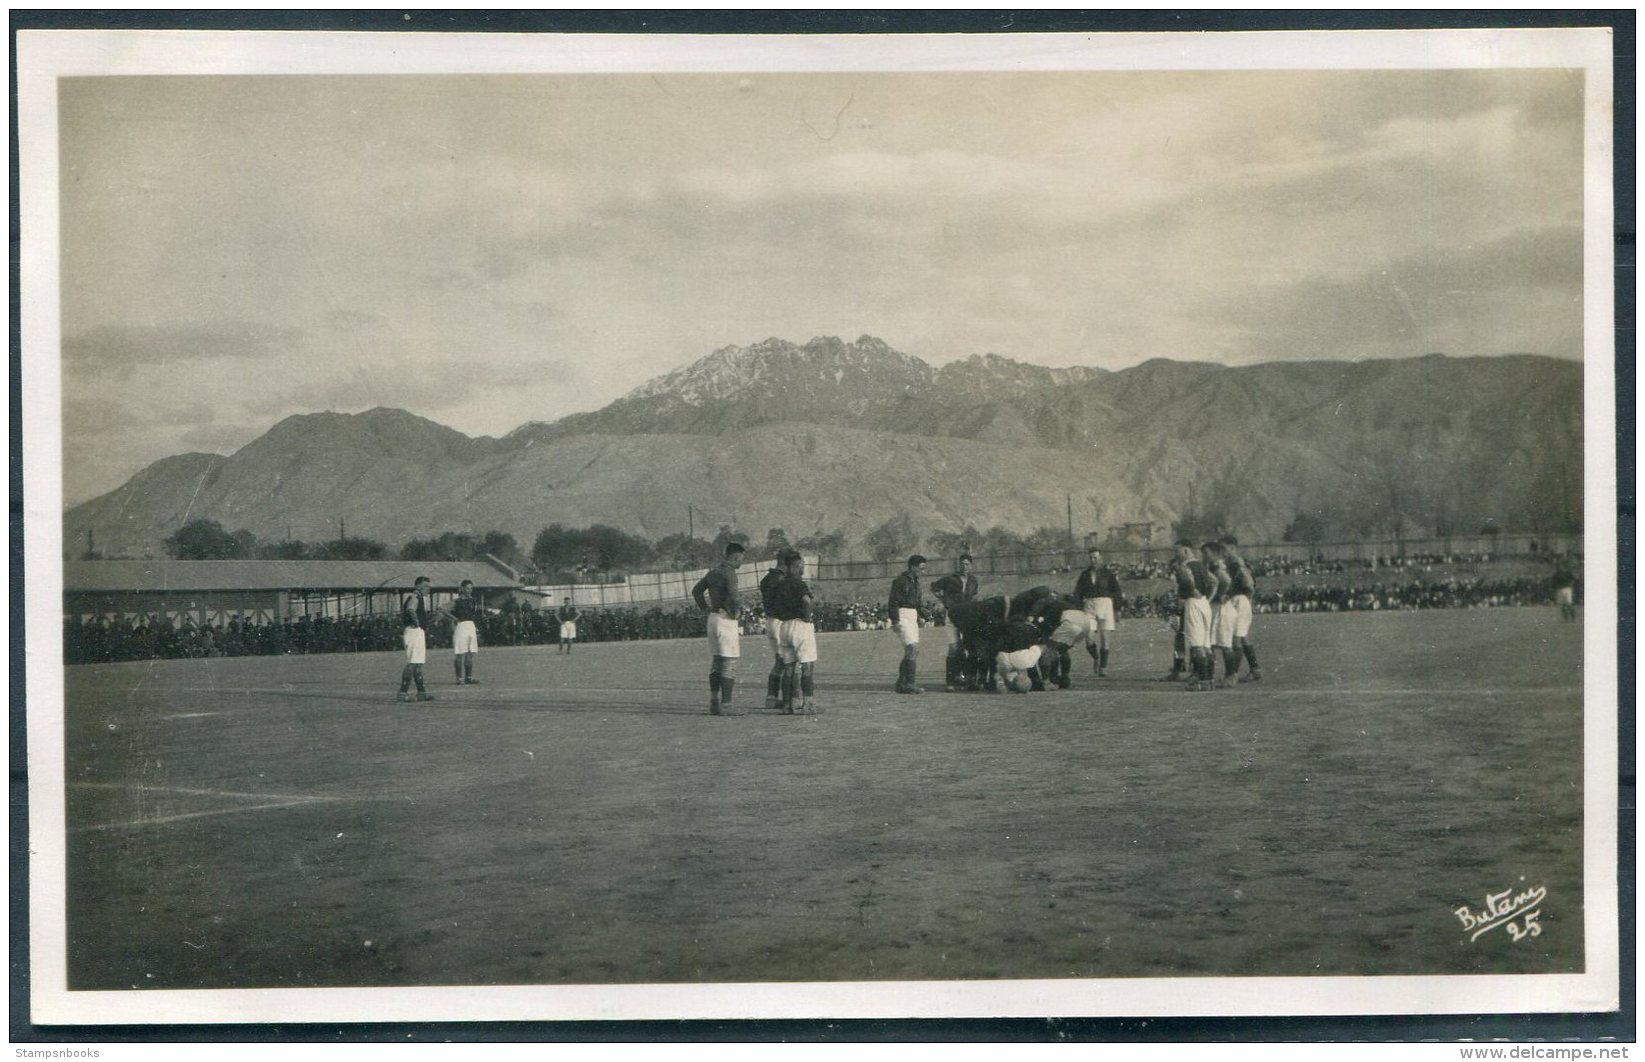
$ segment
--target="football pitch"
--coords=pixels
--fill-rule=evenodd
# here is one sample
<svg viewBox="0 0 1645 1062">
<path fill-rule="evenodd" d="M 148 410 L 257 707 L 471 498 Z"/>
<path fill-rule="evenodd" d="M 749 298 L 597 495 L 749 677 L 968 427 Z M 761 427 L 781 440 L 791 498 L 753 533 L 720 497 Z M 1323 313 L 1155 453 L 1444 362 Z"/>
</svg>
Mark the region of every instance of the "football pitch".
<svg viewBox="0 0 1645 1062">
<path fill-rule="evenodd" d="M 941 692 L 942 630 L 926 630 L 919 697 L 891 693 L 901 648 L 890 631 L 821 635 L 817 718 L 762 711 L 769 656 L 764 636 L 744 636 L 737 697 L 748 715 L 708 716 L 705 640 L 481 649 L 474 686 L 453 685 L 449 651 L 429 651 L 430 703 L 396 703 L 399 653 L 188 660 L 68 668 L 65 705 L 69 988 L 80 989 L 1572 972 L 1583 969 L 1581 626 L 1547 608 L 1256 617 L 1264 681 L 1206 694 L 1155 681 L 1170 662 L 1169 632 L 1156 622 L 1121 624 L 1107 680 L 1076 649 L 1074 690 L 1020 695 Z M 1500 925 L 1473 938 L 1454 910 L 1482 910 L 1487 894 L 1545 888 L 1535 927 Z"/>
</svg>

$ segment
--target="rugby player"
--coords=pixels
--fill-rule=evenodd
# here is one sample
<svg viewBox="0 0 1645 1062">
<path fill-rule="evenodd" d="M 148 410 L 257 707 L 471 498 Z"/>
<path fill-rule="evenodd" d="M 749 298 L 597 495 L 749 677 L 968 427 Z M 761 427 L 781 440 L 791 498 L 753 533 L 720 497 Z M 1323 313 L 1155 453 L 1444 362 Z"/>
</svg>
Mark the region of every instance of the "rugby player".
<svg viewBox="0 0 1645 1062">
<path fill-rule="evenodd" d="M 779 551 L 772 561 L 772 566 L 762 578 L 758 588 L 764 613 L 767 639 L 773 654 L 773 665 L 768 677 L 767 694 L 764 707 L 771 709 L 778 707 L 782 692 L 784 665 L 779 640 L 780 621 L 774 610 L 779 607 L 776 597 L 777 590 L 787 576 L 784 559 L 786 551 Z"/>
<path fill-rule="evenodd" d="M 783 617 L 779 639 L 784 669 L 781 707 L 786 714 L 815 715 L 814 682 L 814 665 L 818 657 L 813 617 L 814 602 L 811 591 L 804 578 L 804 559 L 797 551 L 790 550 L 785 553 L 786 575 L 777 594 L 779 608 Z"/>
<path fill-rule="evenodd" d="M 1576 577 L 1568 555 L 1562 554 L 1555 559 L 1555 568 L 1551 581 L 1556 602 L 1560 609 L 1562 621 L 1573 621 L 1576 617 L 1576 610 L 1574 594 Z"/>
<path fill-rule="evenodd" d="M 473 676 L 474 659 L 479 645 L 476 621 L 478 614 L 478 603 L 473 594 L 474 588 L 473 581 L 464 579 L 460 584 L 458 597 L 453 601 L 450 612 L 455 622 L 453 638 L 453 657 L 456 682 L 460 684 L 479 684 Z"/>
<path fill-rule="evenodd" d="M 723 562 L 706 573 L 693 587 L 692 596 L 699 609 L 706 613 L 706 630 L 711 656 L 709 680 L 711 715 L 731 714 L 735 680 L 732 672 L 740 653 L 740 635 L 738 621 L 737 570 L 745 550 L 741 543 L 733 541 L 726 543 Z"/>
<path fill-rule="evenodd" d="M 978 591 L 978 581 L 971 571 L 974 561 L 970 554 L 962 554 L 957 563 L 957 570 L 935 581 L 931 588 L 944 605 L 950 637 L 945 664 L 945 688 L 951 692 L 965 686 L 966 659 L 963 641 L 958 635 L 953 617 L 954 609 L 961 604 L 974 600 Z"/>
<path fill-rule="evenodd" d="M 1190 680 L 1185 687 L 1190 691 L 1204 691 L 1212 688 L 1212 679 L 1207 666 L 1215 666 L 1210 653 L 1212 617 L 1208 595 L 1215 589 L 1215 581 L 1200 560 L 1196 559 L 1192 542 L 1183 538 L 1176 545 L 1177 554 L 1172 570 L 1177 596 L 1181 604 L 1184 641 L 1189 654 Z"/>
<path fill-rule="evenodd" d="M 1029 614 L 1029 619 L 1043 631 L 1049 631 L 1041 659 L 1042 670 L 1048 670 L 1048 677 L 1059 689 L 1071 688 L 1071 666 L 1070 651 L 1075 644 L 1083 641 L 1089 650 L 1095 637 L 1095 618 L 1086 610 L 1082 601 L 1069 595 L 1054 594 L 1041 599 Z"/>
<path fill-rule="evenodd" d="M 917 665 L 919 638 L 918 610 L 921 603 L 920 577 L 924 574 L 926 559 L 921 555 L 915 554 L 909 557 L 906 570 L 893 580 L 888 600 L 888 615 L 903 647 L 903 655 L 895 688 L 898 693 L 921 694 L 925 691 L 917 685 Z"/>
<path fill-rule="evenodd" d="M 966 689 L 998 692 L 996 677 L 996 658 L 1011 604 L 1006 597 L 999 595 L 987 599 L 960 602 L 951 609 L 948 616 L 961 646 L 961 678 Z"/>
<path fill-rule="evenodd" d="M 556 611 L 559 622 L 559 637 L 560 651 L 569 655 L 577 636 L 577 629 L 576 622 L 580 615 L 579 611 L 573 606 L 572 597 L 564 597 L 562 606 Z"/>
<path fill-rule="evenodd" d="M 1238 551 L 1238 539 L 1230 534 L 1222 538 L 1222 551 L 1232 581 L 1230 589 L 1235 614 L 1233 635 L 1234 666 L 1229 672 L 1230 681 L 1238 671 L 1239 659 L 1242 655 L 1248 666 L 1248 673 L 1237 680 L 1242 683 L 1260 681 L 1261 674 L 1255 650 L 1250 638 L 1255 590 L 1254 573 Z"/>
<path fill-rule="evenodd" d="M 402 638 L 406 659 L 402 672 L 397 700 L 407 702 L 412 700 L 408 690 L 415 681 L 417 701 L 434 701 L 434 697 L 426 691 L 424 673 L 426 658 L 426 629 L 434 611 L 430 597 L 431 580 L 426 576 L 418 576 L 414 581 L 414 593 L 403 598 L 401 604 Z"/>
<path fill-rule="evenodd" d="M 1116 574 L 1111 566 L 1103 566 L 1101 551 L 1093 549 L 1088 552 L 1088 567 L 1079 575 L 1073 595 L 1082 601 L 1084 607 L 1095 619 L 1096 641 L 1086 643 L 1093 660 L 1093 667 L 1097 677 L 1105 677 L 1109 656 L 1108 635 L 1116 629 L 1117 610 L 1123 603 L 1123 596 Z"/>
<path fill-rule="evenodd" d="M 1233 638 L 1236 619 L 1235 607 L 1232 600 L 1232 578 L 1227 567 L 1220 542 L 1208 541 L 1201 546 L 1201 560 L 1216 583 L 1210 595 L 1212 613 L 1212 654 L 1211 669 L 1214 686 L 1215 660 L 1220 651 L 1223 660 L 1225 676 L 1222 686 L 1236 684 L 1239 665 L 1239 658 L 1235 651 Z"/>
</svg>

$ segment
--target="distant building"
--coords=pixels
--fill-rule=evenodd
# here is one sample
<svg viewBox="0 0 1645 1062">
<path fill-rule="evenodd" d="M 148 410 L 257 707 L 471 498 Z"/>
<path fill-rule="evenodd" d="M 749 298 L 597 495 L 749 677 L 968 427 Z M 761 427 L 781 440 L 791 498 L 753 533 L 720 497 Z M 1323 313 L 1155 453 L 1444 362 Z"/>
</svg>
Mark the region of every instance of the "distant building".
<svg viewBox="0 0 1645 1062">
<path fill-rule="evenodd" d="M 393 612 L 421 574 L 430 577 L 436 597 L 455 594 L 462 580 L 471 580 L 480 596 L 518 588 L 519 582 L 505 565 L 482 562 L 229 560 L 223 561 L 184 561 L 157 559 L 69 561 L 64 564 L 64 615 L 89 621 L 99 617 L 159 615 L 211 626 L 237 615 L 250 622 L 276 622 L 303 616 L 360 616 Z"/>
<path fill-rule="evenodd" d="M 1155 527 L 1155 522 L 1145 521 L 1108 526 L 1105 540 L 1100 541 L 1096 532 L 1086 534 L 1085 544 L 1087 549 L 1106 547 L 1113 548 L 1146 548 L 1152 545 Z"/>
</svg>

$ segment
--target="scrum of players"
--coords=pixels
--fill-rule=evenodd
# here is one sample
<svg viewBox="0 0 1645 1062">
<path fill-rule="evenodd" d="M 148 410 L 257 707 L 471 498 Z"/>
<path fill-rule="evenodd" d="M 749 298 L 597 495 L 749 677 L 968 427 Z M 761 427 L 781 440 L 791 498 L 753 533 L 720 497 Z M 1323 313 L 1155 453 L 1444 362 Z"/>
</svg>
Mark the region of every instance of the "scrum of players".
<svg viewBox="0 0 1645 1062">
<path fill-rule="evenodd" d="M 968 557 L 960 558 L 959 571 L 934 583 L 931 590 L 943 603 L 955 636 L 948 650 L 946 689 L 1025 692 L 1072 687 L 1072 650 L 1082 646 L 1091 658 L 1094 676 L 1106 679 L 1111 640 L 1124 596 L 1114 569 L 1103 563 L 1100 551 L 1093 549 L 1070 595 L 1041 584 L 1014 595 L 978 599 Z M 1195 548 L 1190 541 L 1179 541 L 1170 571 L 1179 610 L 1173 617 L 1175 636 L 1173 667 L 1163 680 L 1184 682 L 1187 691 L 1203 692 L 1262 678 L 1251 634 L 1254 576 L 1231 535 Z M 901 592 L 906 604 L 909 577 L 923 570 L 923 558 L 912 557 Z M 1216 661 L 1223 661 L 1223 678 L 1216 678 Z M 900 675 L 898 691 L 908 692 Z"/>
</svg>

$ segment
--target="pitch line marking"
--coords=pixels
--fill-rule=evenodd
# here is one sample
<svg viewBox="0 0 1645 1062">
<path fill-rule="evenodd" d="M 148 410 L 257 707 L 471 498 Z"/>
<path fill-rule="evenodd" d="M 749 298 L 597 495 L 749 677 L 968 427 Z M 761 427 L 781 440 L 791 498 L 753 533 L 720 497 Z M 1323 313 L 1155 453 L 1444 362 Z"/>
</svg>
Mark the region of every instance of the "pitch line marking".
<svg viewBox="0 0 1645 1062">
<path fill-rule="evenodd" d="M 242 806 L 132 820 L 123 822 L 96 824 L 72 828 L 67 832 L 74 833 L 153 826 L 189 819 L 270 809 L 302 806 L 331 799 L 327 798 L 307 798 L 297 800 Z"/>
<path fill-rule="evenodd" d="M 308 794 L 300 795 L 244 792 L 215 789 L 148 785 L 141 783 L 113 783 L 71 782 L 69 788 L 115 789 L 154 793 L 174 793 L 190 795 L 298 802 L 311 801 L 328 801 L 342 798 Z"/>
<path fill-rule="evenodd" d="M 292 795 L 245 793 L 231 791 L 182 787 L 160 787 L 111 783 L 71 783 L 74 788 L 135 790 L 141 793 L 168 793 L 235 798 L 262 799 L 263 803 L 165 815 L 118 822 L 93 824 L 71 828 L 68 833 L 76 833 L 152 826 L 205 817 L 300 806 L 318 803 L 333 802 L 342 798 L 314 795 Z"/>
</svg>

